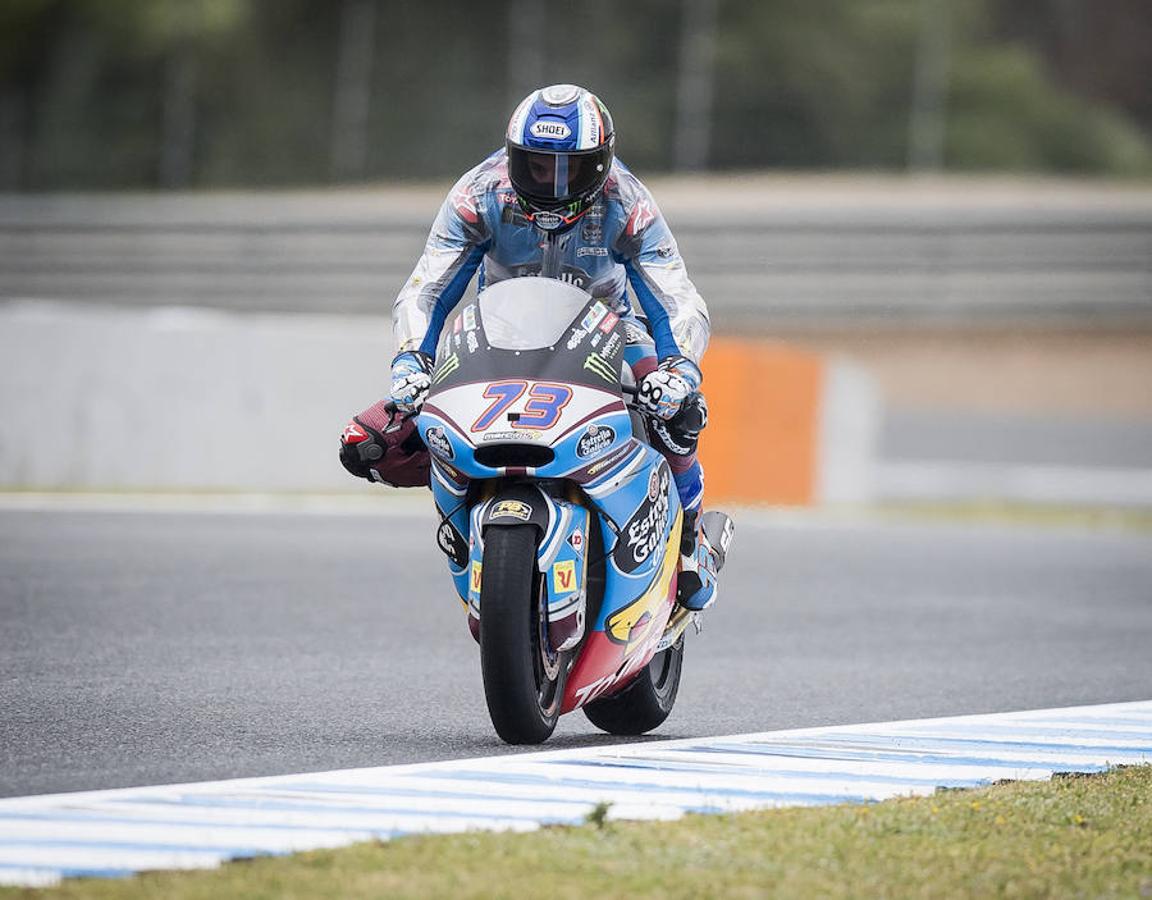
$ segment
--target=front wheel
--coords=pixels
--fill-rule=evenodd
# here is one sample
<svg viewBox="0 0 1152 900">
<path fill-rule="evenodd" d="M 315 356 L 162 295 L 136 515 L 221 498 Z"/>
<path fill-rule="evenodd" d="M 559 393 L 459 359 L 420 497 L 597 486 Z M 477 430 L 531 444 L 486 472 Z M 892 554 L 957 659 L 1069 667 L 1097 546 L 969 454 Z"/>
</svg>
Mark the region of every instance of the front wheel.
<svg viewBox="0 0 1152 900">
<path fill-rule="evenodd" d="M 600 729 L 615 735 L 641 735 L 661 725 L 672 711 L 678 691 L 683 662 L 684 638 L 682 634 L 673 645 L 656 654 L 634 681 L 619 694 L 595 701 L 583 707 L 587 718 Z"/>
<path fill-rule="evenodd" d="M 565 675 L 565 660 L 551 649 L 547 637 L 546 585 L 536 568 L 536 530 L 528 526 L 489 526 L 485 533 L 481 581 L 480 652 L 483 683 L 491 720 L 500 738 L 511 744 L 536 744 L 545 741 L 553 732 L 560 713 Z"/>
</svg>

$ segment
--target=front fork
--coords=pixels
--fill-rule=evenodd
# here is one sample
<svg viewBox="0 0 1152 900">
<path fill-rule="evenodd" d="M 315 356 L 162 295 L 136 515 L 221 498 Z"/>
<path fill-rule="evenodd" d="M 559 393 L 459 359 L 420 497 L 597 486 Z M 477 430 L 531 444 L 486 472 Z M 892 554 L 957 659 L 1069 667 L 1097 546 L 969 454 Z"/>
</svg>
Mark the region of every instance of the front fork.
<svg viewBox="0 0 1152 900">
<path fill-rule="evenodd" d="M 478 641 L 485 528 L 490 525 L 534 527 L 538 532 L 537 570 L 543 575 L 546 594 L 549 640 L 553 649 L 559 652 L 577 646 L 586 631 L 589 521 L 589 509 L 568 499 L 551 495 L 539 484 L 493 483 L 489 496 L 475 501 L 470 511 L 467 484 L 458 483 L 433 462 L 432 489 L 441 521 L 437 535 L 438 543 L 449 559 L 449 566 L 457 592 L 468 611 L 470 631 Z"/>
</svg>

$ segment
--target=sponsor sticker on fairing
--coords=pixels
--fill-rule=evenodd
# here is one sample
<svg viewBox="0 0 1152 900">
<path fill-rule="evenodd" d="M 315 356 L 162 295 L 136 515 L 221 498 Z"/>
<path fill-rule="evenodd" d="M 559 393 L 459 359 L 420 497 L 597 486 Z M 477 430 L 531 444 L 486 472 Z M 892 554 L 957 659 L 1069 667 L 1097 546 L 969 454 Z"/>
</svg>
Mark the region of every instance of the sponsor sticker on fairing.
<svg viewBox="0 0 1152 900">
<path fill-rule="evenodd" d="M 475 304 L 470 304 L 464 308 L 461 319 L 465 330 L 474 331 L 477 327 L 477 310 Z"/>
<path fill-rule="evenodd" d="M 432 384 L 438 384 L 457 370 L 460 366 L 460 359 L 456 353 L 452 353 L 441 362 L 433 373 Z"/>
<path fill-rule="evenodd" d="M 578 556 L 583 556 L 585 539 L 583 530 L 577 526 L 569 536 L 567 540 L 570 545 Z"/>
<path fill-rule="evenodd" d="M 599 329 L 606 334 L 612 331 L 619 320 L 619 316 L 614 313 L 610 313 L 600 324 Z"/>
<path fill-rule="evenodd" d="M 597 301 L 589 310 L 581 322 L 580 327 L 587 331 L 591 331 L 597 324 L 601 322 L 608 313 L 607 307 L 601 302 Z"/>
<path fill-rule="evenodd" d="M 615 441 L 617 436 L 615 431 L 611 426 L 592 424 L 579 439 L 576 449 L 577 456 L 582 459 L 588 459 L 599 455 L 608 450 Z"/>
<path fill-rule="evenodd" d="M 542 440 L 541 435 L 534 431 L 494 431 L 486 432 L 482 438 L 482 442 L 529 442 Z"/>
<path fill-rule="evenodd" d="M 670 477 L 669 471 L 665 463 L 652 473 L 649 480 L 648 495 L 622 530 L 613 553 L 613 561 L 622 572 L 631 573 L 641 568 L 658 548 L 664 536 L 664 528 L 667 522 L 670 505 L 669 493 Z"/>
<path fill-rule="evenodd" d="M 611 384 L 619 383 L 619 372 L 598 352 L 592 352 L 586 357 L 583 368 L 592 372 Z"/>
<path fill-rule="evenodd" d="M 451 444 L 446 435 L 444 429 L 438 426 L 432 426 L 427 429 L 425 433 L 425 442 L 431 452 L 444 459 L 449 460 L 454 459 L 454 451 Z"/>
<path fill-rule="evenodd" d="M 660 493 L 661 489 L 661 471 L 658 467 L 650 474 L 647 491 L 647 496 L 649 500 L 656 500 Z"/>
<path fill-rule="evenodd" d="M 632 452 L 632 446 L 626 445 L 613 452 L 609 457 L 588 467 L 587 472 L 589 477 L 593 476 L 600 472 L 620 463 L 624 458 Z"/>
<path fill-rule="evenodd" d="M 461 535 L 450 521 L 444 520 L 437 532 L 437 542 L 439 547 L 452 561 L 457 566 L 464 566 L 468 558 L 469 552 Z"/>
<path fill-rule="evenodd" d="M 577 249 L 576 254 L 577 257 L 591 256 L 602 257 L 607 257 L 609 254 L 608 248 L 601 246 L 585 246 Z"/>
<path fill-rule="evenodd" d="M 561 594 L 573 592 L 576 588 L 575 571 L 575 563 L 571 560 L 563 560 L 555 563 L 552 568 L 554 594 Z"/>
<path fill-rule="evenodd" d="M 503 518 L 514 518 L 526 522 L 530 520 L 532 513 L 532 507 L 528 504 L 518 500 L 503 500 L 495 504 L 490 515 L 490 519 Z"/>
<path fill-rule="evenodd" d="M 641 665 L 648 659 L 653 648 L 658 645 L 661 633 L 655 632 L 640 637 L 637 643 L 626 648 L 627 659 L 620 670 L 605 676 L 577 689 L 575 693 L 576 705 L 580 707 L 599 697 L 616 684 L 626 679 Z M 650 624 L 651 618 L 644 624 Z"/>
<path fill-rule="evenodd" d="M 581 327 L 576 327 L 572 332 L 566 344 L 567 349 L 574 350 L 583 340 L 587 335 L 587 330 Z"/>
<path fill-rule="evenodd" d="M 478 561 L 473 561 L 471 566 L 470 583 L 470 594 L 479 595 L 481 591 L 482 577 L 482 563 Z"/>
</svg>

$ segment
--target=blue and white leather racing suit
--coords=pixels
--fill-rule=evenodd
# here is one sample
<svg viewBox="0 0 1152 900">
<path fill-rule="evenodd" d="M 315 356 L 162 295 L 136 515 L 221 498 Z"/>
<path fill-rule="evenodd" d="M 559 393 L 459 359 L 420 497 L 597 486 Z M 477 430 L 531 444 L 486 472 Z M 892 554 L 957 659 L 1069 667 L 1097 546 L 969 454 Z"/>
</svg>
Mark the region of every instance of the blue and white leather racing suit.
<svg viewBox="0 0 1152 900">
<path fill-rule="evenodd" d="M 630 341 L 628 360 L 639 380 L 656 366 L 656 360 L 682 355 L 699 365 L 709 340 L 710 326 L 706 306 L 689 277 L 675 240 L 648 189 L 619 161 L 614 161 L 600 198 L 575 225 L 559 235 L 537 229 L 522 212 L 507 173 L 507 155 L 502 148 L 460 178 L 443 204 L 429 234 L 424 252 L 393 305 L 393 321 L 397 352 L 418 350 L 433 357 L 445 319 L 462 298 L 473 275 L 479 271 L 479 289 L 510 277 L 540 276 L 564 279 L 605 301 L 626 321 L 636 315 L 626 289 L 630 284 L 652 340 Z M 668 457 L 685 509 L 699 509 L 703 490 L 701 470 L 694 453 L 687 457 Z"/>
</svg>

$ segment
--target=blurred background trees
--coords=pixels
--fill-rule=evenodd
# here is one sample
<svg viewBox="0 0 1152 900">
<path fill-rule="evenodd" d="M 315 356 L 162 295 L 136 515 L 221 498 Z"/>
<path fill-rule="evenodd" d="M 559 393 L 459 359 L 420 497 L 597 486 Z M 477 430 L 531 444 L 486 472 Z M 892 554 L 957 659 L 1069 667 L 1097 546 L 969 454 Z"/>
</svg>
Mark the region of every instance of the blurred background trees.
<svg viewBox="0 0 1152 900">
<path fill-rule="evenodd" d="M 576 81 L 599 93 L 616 115 L 621 156 L 644 173 L 680 168 L 927 169 L 1047 172 L 1140 176 L 1152 173 L 1152 8 L 1148 0 L 603 0 L 566 4 L 521 0 L 83 0 L 6 0 L 0 7 L 0 189 L 267 186 L 446 177 L 458 173 L 500 144 L 504 122 L 515 100 L 540 83 Z"/>
</svg>

